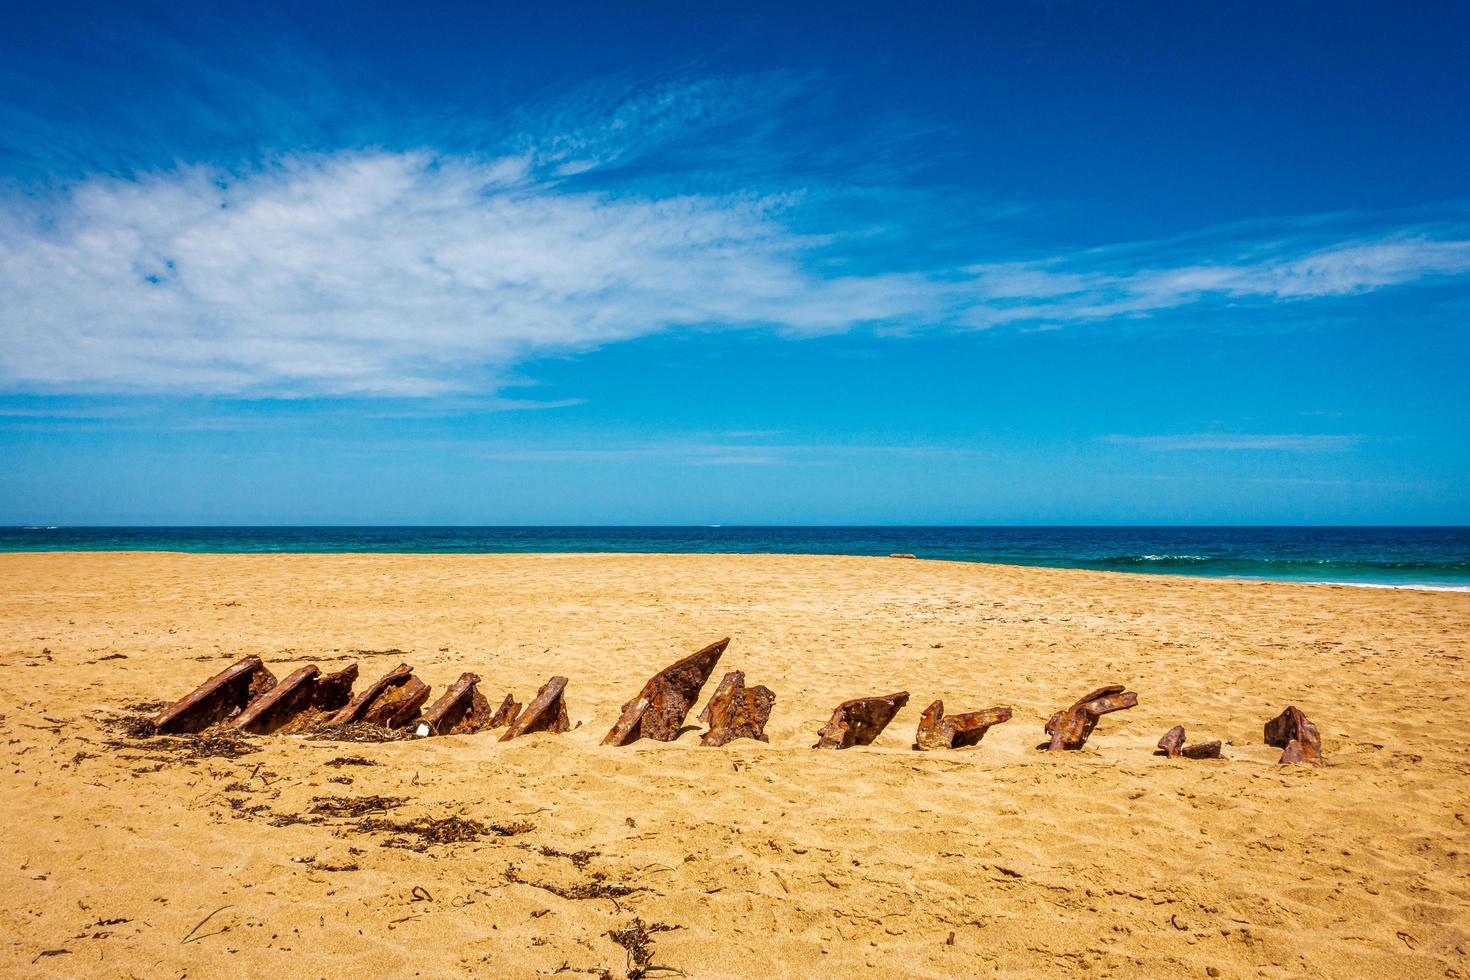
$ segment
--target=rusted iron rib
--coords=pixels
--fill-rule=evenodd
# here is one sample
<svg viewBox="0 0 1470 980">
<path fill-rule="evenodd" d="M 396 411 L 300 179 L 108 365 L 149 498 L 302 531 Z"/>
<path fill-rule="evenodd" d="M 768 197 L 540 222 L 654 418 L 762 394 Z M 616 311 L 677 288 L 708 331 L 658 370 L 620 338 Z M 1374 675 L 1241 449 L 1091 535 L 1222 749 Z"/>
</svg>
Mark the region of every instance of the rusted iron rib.
<svg viewBox="0 0 1470 980">
<path fill-rule="evenodd" d="M 309 704 L 314 682 L 320 671 L 316 664 L 310 664 L 291 673 L 268 691 L 255 699 L 231 722 L 231 726 L 240 730 L 257 734 L 267 734 L 273 732 Z"/>
<path fill-rule="evenodd" d="M 269 691 L 276 683 L 275 677 L 264 665 L 260 658 L 252 655 L 243 658 L 211 678 L 183 698 L 162 710 L 153 720 L 159 733 L 197 733 L 228 719 L 247 706 L 252 699 Z"/>
<path fill-rule="evenodd" d="M 603 745 L 623 746 L 644 737 L 662 741 L 673 741 L 679 735 L 686 716 L 697 700 L 700 692 L 730 641 L 728 636 L 670 665 L 650 678 L 637 695 L 623 706 L 621 716 L 602 741 Z"/>
<path fill-rule="evenodd" d="M 1316 726 L 1295 705 L 1287 707 L 1280 715 L 1265 724 L 1264 737 L 1266 744 L 1282 747 L 1283 751 L 1279 763 L 1298 763 L 1321 764 L 1326 761 L 1321 748 L 1320 734 Z"/>
<path fill-rule="evenodd" d="M 571 729 L 564 697 L 564 690 L 568 681 L 564 676 L 553 676 L 539 689 L 536 697 L 519 716 L 499 741 L 505 741 L 527 734 L 544 731 L 554 733 L 563 733 Z"/>
<path fill-rule="evenodd" d="M 701 746 L 718 747 L 740 738 L 768 741 L 764 728 L 776 699 L 774 692 L 762 685 L 746 688 L 742 671 L 733 671 L 726 674 L 699 716 L 710 728 L 701 736 Z"/>
<path fill-rule="evenodd" d="M 1090 736 L 1101 716 L 1105 714 L 1134 707 L 1138 702 L 1138 695 L 1133 692 L 1127 692 L 1123 685 L 1109 685 L 1094 691 L 1080 699 L 1067 709 L 1051 716 L 1043 730 L 1052 737 L 1048 747 L 1051 751 L 1080 749 Z"/>
<path fill-rule="evenodd" d="M 494 729 L 514 724 L 523 706 L 515 701 L 513 693 L 507 693 L 501 704 L 496 710 L 488 725 L 489 729 Z"/>
<path fill-rule="evenodd" d="M 838 705 L 828 723 L 818 731 L 819 741 L 813 748 L 845 749 L 855 745 L 868 745 L 877 737 L 908 700 L 909 694 L 905 691 L 885 696 L 851 699 Z"/>
<path fill-rule="evenodd" d="M 375 682 L 327 720 L 324 727 L 335 727 L 357 722 L 392 728 L 402 727 L 417 718 L 420 708 L 427 699 L 430 688 L 414 675 L 412 666 L 401 664 Z"/>
<path fill-rule="evenodd" d="M 436 702 L 423 712 L 417 731 L 421 735 L 471 734 L 487 727 L 493 715 L 488 700 L 478 690 L 479 676 L 466 671 Z"/>
<path fill-rule="evenodd" d="M 960 748 L 977 744 L 992 726 L 1011 720 L 1013 713 L 1011 707 L 999 706 L 979 711 L 950 715 L 945 715 L 942 700 L 936 700 L 923 713 L 919 722 L 913 747 L 916 751 Z"/>
</svg>

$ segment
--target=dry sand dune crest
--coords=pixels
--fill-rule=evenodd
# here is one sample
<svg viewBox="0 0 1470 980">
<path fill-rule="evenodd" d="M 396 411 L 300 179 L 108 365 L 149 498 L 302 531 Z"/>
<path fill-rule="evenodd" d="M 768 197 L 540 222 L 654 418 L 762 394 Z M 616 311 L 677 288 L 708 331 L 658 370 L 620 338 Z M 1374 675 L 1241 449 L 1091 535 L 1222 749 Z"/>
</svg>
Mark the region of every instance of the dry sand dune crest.
<svg viewBox="0 0 1470 980">
<path fill-rule="evenodd" d="M 622 976 L 641 956 L 692 976 L 1041 974 L 1465 976 L 1470 929 L 1470 767 L 1453 722 L 1470 693 L 1464 657 L 1470 598 L 1456 594 L 1227 582 L 882 559 L 772 556 L 0 555 L 0 664 L 6 671 L 3 868 L 6 975 L 544 975 L 562 968 Z M 368 679 L 407 659 L 438 694 L 467 669 L 484 677 L 487 693 L 530 695 L 552 674 L 565 674 L 573 731 L 497 743 L 493 733 L 364 746 L 272 736 L 244 740 L 248 754 L 195 756 L 132 744 L 107 725 L 129 705 L 173 697 L 242 654 L 260 655 L 279 676 L 312 661 L 328 672 L 356 659 Z M 763 742 L 701 748 L 695 730 L 670 743 L 598 744 L 626 701 L 655 670 L 727 633 L 733 642 L 721 663 L 777 693 Z M 1140 693 L 1139 707 L 1105 716 L 1081 753 L 1040 754 L 1045 719 L 1086 691 L 1112 680 Z M 872 746 L 829 753 L 808 748 L 841 699 L 901 690 L 914 697 Z M 1008 703 L 1016 714 L 971 749 L 910 752 L 921 709 L 937 698 L 953 713 Z M 1320 725 L 1330 766 L 1278 768 L 1260 726 L 1291 702 Z M 1167 760 L 1152 755 L 1159 736 L 1181 723 L 1192 741 L 1225 740 L 1222 761 Z"/>
</svg>

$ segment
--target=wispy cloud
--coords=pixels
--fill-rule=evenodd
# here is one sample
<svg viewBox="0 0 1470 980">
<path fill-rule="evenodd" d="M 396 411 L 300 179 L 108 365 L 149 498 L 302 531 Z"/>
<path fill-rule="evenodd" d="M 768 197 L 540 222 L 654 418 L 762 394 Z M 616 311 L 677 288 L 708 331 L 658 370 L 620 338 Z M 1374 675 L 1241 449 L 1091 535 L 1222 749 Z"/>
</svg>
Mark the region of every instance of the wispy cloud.
<svg viewBox="0 0 1470 980">
<path fill-rule="evenodd" d="M 1194 434 L 1128 435 L 1114 434 L 1103 437 L 1103 441 L 1158 452 L 1193 451 L 1275 451 L 1298 452 L 1340 452 L 1351 448 L 1361 441 L 1356 435 L 1324 434 L 1250 434 L 1228 433 L 1192 433 Z"/>
<path fill-rule="evenodd" d="M 496 154 L 387 149 L 288 154 L 248 167 L 183 166 L 136 176 L 98 176 L 0 201 L 0 387 L 14 391 L 191 393 L 252 396 L 430 396 L 495 392 L 519 363 L 682 328 L 769 329 L 791 337 L 831 334 L 867 327 L 900 330 L 1065 324 L 1146 318 L 1193 305 L 1302 302 L 1470 273 L 1470 233 L 1459 227 L 1401 227 L 1339 240 L 1293 231 L 1184 249 L 1137 242 L 1040 258 L 889 272 L 896 264 L 833 261 L 861 229 L 837 226 L 819 237 L 800 221 L 803 188 L 718 192 L 603 178 L 658 148 L 689 144 L 785 89 L 768 79 L 685 82 L 611 96 L 582 95 L 536 109 L 500 138 Z"/>
</svg>

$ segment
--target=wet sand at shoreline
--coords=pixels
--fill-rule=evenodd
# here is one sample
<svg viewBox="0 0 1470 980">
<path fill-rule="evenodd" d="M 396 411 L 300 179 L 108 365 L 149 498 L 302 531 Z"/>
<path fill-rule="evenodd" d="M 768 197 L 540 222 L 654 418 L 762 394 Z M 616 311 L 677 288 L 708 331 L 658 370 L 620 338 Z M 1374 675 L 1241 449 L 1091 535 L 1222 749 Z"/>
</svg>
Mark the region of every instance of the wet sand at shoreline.
<svg viewBox="0 0 1470 980">
<path fill-rule="evenodd" d="M 874 558 L 743 555 L 210 555 L 0 554 L 0 663 L 5 669 L 3 789 L 9 809 L 0 851 L 5 975 L 544 975 L 560 969 L 624 976 L 630 955 L 609 935 L 637 920 L 652 928 L 652 964 L 697 976 L 1042 974 L 1470 976 L 1470 756 L 1464 746 L 1470 594 L 1246 582 Z M 178 697 L 243 654 L 259 654 L 278 677 L 309 661 L 330 670 L 356 660 L 363 685 L 405 660 L 439 693 L 467 669 L 478 673 L 493 704 L 512 689 L 524 703 L 551 674 L 565 674 L 573 732 L 498 743 L 498 733 L 362 745 L 284 737 L 251 738 L 244 756 L 194 756 L 125 737 L 115 725 L 132 705 Z M 726 634 L 733 639 L 719 666 L 776 691 L 768 742 L 700 748 L 696 729 L 672 743 L 599 746 L 624 703 L 655 670 Z M 1048 714 L 1110 681 L 1140 693 L 1139 707 L 1104 717 L 1084 751 L 1051 756 L 1037 751 Z M 903 690 L 913 698 L 873 747 L 814 753 L 815 733 L 841 699 Z M 937 754 L 910 751 L 920 711 L 937 697 L 953 712 L 1010 704 L 1016 715 L 971 749 Z M 1282 768 L 1260 726 L 1293 702 L 1320 726 L 1329 765 Z M 1158 736 L 1180 723 L 1193 741 L 1225 740 L 1224 761 L 1168 760 L 1152 755 Z M 477 840 L 426 842 L 412 830 L 453 816 L 485 825 Z M 377 796 L 379 809 L 354 813 L 351 801 Z"/>
</svg>

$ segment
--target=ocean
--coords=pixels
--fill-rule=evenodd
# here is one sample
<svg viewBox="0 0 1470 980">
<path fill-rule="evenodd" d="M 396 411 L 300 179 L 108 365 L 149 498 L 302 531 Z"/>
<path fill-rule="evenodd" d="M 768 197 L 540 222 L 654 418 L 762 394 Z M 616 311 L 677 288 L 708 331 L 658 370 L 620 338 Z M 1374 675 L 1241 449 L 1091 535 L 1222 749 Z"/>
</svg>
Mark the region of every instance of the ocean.
<svg viewBox="0 0 1470 980">
<path fill-rule="evenodd" d="M 101 527 L 29 526 L 0 528 L 0 552 L 141 550 L 206 553 L 355 552 L 394 553 L 668 552 L 681 553 L 783 553 L 869 555 L 908 553 L 931 559 L 1217 577 L 1470 590 L 1470 528 L 1464 527 L 805 527 L 706 526 L 696 527 Z"/>
</svg>

